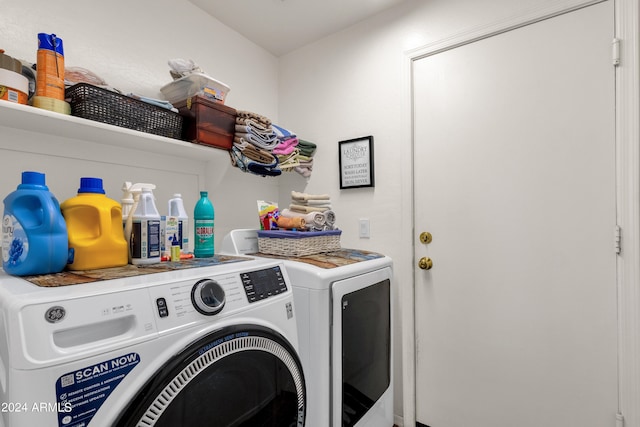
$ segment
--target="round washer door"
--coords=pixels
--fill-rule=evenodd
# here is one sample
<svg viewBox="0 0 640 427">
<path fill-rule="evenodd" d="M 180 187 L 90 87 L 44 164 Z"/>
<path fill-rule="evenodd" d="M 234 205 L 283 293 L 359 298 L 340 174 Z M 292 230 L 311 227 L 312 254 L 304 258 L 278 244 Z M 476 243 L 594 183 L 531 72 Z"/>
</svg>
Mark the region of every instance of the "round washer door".
<svg viewBox="0 0 640 427">
<path fill-rule="evenodd" d="M 144 386 L 122 414 L 115 425 L 119 427 L 143 426 L 148 427 L 208 426 L 225 427 L 229 426 L 304 427 L 306 404 L 305 385 L 300 361 L 291 345 L 282 336 L 271 330 L 257 326 L 236 325 L 214 332 L 197 341 L 171 360 Z"/>
</svg>

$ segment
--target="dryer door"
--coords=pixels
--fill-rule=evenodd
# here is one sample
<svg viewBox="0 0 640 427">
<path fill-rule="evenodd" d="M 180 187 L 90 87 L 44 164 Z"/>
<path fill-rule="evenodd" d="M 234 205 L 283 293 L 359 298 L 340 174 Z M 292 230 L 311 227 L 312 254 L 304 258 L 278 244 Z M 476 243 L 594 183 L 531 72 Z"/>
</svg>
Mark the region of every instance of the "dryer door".
<svg viewBox="0 0 640 427">
<path fill-rule="evenodd" d="M 332 389 L 333 409 L 332 418 L 333 426 L 352 427 L 387 427 L 393 425 L 393 399 L 391 361 L 392 341 L 390 271 L 386 268 L 334 282 L 332 286 L 333 321 L 332 334 Z"/>
<path fill-rule="evenodd" d="M 290 427 L 304 425 L 305 409 L 305 387 L 301 364 L 295 351 L 285 339 L 275 332 L 258 326 L 237 325 L 223 329 L 209 335 L 190 346 L 167 363 L 142 389 L 116 422 L 116 427 L 146 426 L 168 427 L 187 426 L 193 427 L 214 425 L 221 427 L 241 426 Z"/>
</svg>

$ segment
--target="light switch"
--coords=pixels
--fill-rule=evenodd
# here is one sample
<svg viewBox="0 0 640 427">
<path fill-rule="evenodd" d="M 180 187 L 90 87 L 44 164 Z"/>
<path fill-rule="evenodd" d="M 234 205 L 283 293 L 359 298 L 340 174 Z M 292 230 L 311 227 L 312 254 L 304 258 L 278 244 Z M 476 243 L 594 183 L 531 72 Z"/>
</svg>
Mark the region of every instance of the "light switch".
<svg viewBox="0 0 640 427">
<path fill-rule="evenodd" d="M 362 238 L 370 238 L 370 223 L 368 218 L 363 218 L 359 220 L 359 237 Z"/>
</svg>

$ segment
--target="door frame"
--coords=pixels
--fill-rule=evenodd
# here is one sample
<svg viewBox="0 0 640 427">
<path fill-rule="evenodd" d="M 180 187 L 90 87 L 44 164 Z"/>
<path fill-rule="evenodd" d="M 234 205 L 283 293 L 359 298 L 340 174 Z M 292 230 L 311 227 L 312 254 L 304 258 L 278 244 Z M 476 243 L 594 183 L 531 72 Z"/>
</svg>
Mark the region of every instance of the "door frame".
<svg viewBox="0 0 640 427">
<path fill-rule="evenodd" d="M 614 4 L 615 25 L 614 30 L 619 43 L 620 63 L 615 69 L 615 97 L 616 203 L 617 223 L 621 230 L 620 253 L 617 259 L 618 343 L 618 392 L 619 406 L 616 421 L 616 427 L 640 427 L 640 0 L 613 0 Z M 404 53 L 403 74 L 404 117 L 410 139 L 411 159 L 415 142 L 413 132 L 413 85 L 412 64 L 416 60 L 546 19 L 601 2 L 606 0 L 558 0 L 551 5 L 527 10 L 511 18 L 472 28 Z M 410 168 L 403 168 L 403 181 L 410 184 L 402 194 L 402 207 L 405 212 L 411 212 L 411 220 L 403 224 L 402 233 L 405 242 L 411 249 L 410 265 L 404 264 L 410 273 L 406 286 L 400 288 L 402 315 L 402 357 L 403 425 L 409 427 L 415 426 L 416 420 L 415 295 L 415 269 L 416 261 L 414 203 L 415 190 L 414 179 L 414 165 L 412 161 Z M 615 234 L 612 230 L 612 247 Z M 613 64 L 613 43 L 612 39 L 612 68 Z"/>
</svg>

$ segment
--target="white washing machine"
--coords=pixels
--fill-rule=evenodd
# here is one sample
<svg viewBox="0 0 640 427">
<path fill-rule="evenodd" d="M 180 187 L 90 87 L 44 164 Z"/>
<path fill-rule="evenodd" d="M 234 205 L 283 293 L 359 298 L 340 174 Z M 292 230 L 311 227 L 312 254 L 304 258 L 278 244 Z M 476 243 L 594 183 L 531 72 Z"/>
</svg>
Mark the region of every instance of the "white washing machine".
<svg viewBox="0 0 640 427">
<path fill-rule="evenodd" d="M 282 262 L 238 257 L 220 257 L 226 260 L 218 264 L 195 260 L 192 268 L 104 280 L 100 270 L 83 273 L 61 273 L 89 283 L 55 287 L 42 287 L 23 279 L 0 273 L 0 427 L 107 427 L 152 426 L 165 427 L 196 426 L 304 426 L 306 406 L 305 383 L 298 351 L 297 329 L 291 284 Z M 68 280 L 60 275 L 53 275 L 46 280 L 50 284 Z"/>
<path fill-rule="evenodd" d="M 346 249 L 329 253 L 298 258 L 275 257 L 258 253 L 257 230 L 233 230 L 223 240 L 222 253 L 237 254 L 254 254 L 258 257 L 276 258 L 283 261 L 292 283 L 297 314 L 300 349 L 307 387 L 307 427 L 393 427 L 393 415 L 392 296 L 391 288 L 392 260 L 382 255 L 363 251 Z"/>
</svg>

